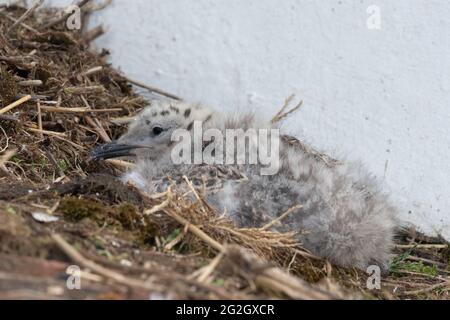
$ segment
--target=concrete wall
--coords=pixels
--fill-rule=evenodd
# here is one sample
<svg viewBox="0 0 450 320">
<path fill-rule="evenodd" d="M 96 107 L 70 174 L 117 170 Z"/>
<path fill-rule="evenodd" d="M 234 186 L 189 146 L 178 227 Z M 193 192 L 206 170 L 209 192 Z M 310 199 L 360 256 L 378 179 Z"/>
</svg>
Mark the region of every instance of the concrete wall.
<svg viewBox="0 0 450 320">
<path fill-rule="evenodd" d="M 112 50 L 112 62 L 130 76 L 192 100 L 223 109 L 254 108 L 268 117 L 274 114 L 286 97 L 293 93 L 306 102 L 304 108 L 286 123 L 286 129 L 296 133 L 314 145 L 334 155 L 363 160 L 370 169 L 382 179 L 401 210 L 403 219 L 414 223 L 429 233 L 440 232 L 450 240 L 450 4 L 448 0 L 374 0 L 370 1 L 330 0 L 194 0 L 115 0 L 112 6 L 95 16 L 94 23 L 104 23 L 110 30 L 97 44 Z M 59 4 L 67 4 L 66 0 L 53 0 Z"/>
</svg>

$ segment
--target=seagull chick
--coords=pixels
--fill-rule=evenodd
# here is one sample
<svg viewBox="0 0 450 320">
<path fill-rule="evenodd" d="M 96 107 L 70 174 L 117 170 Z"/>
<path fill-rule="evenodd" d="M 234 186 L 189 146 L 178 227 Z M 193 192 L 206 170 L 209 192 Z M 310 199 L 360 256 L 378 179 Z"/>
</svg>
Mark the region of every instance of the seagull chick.
<svg viewBox="0 0 450 320">
<path fill-rule="evenodd" d="M 122 157 L 133 158 L 136 164 L 133 169 L 123 175 L 122 179 L 125 183 L 130 182 L 147 193 L 162 192 L 175 181 L 183 184 L 183 176 L 187 176 L 196 186 L 207 186 L 206 200 L 219 212 L 225 212 L 238 227 L 259 228 L 276 221 L 270 228 L 282 232 L 295 232 L 302 246 L 313 253 L 341 266 L 354 267 L 365 270 L 369 265 L 378 265 L 384 272 L 388 268 L 395 227 L 397 226 L 396 211 L 385 194 L 380 191 L 378 182 L 358 163 L 337 163 L 319 154 L 292 137 L 281 135 L 279 139 L 279 167 L 275 174 L 262 174 L 261 169 L 267 164 L 255 163 L 228 164 L 218 163 L 173 163 L 174 148 L 179 148 L 181 141 L 172 138 L 179 128 L 194 134 L 196 123 L 201 123 L 202 130 L 213 129 L 225 137 L 228 130 L 277 129 L 273 124 L 262 121 L 254 114 L 227 115 L 185 102 L 154 101 L 151 106 L 145 109 L 132 121 L 127 132 L 117 141 L 97 148 L 91 153 L 94 160 Z M 204 152 L 214 142 L 211 138 L 196 149 L 193 141 L 191 159 Z M 226 151 L 217 148 L 211 153 L 216 155 Z M 237 150 L 236 146 L 232 151 L 234 157 Z M 246 157 L 250 154 L 246 148 Z"/>
</svg>

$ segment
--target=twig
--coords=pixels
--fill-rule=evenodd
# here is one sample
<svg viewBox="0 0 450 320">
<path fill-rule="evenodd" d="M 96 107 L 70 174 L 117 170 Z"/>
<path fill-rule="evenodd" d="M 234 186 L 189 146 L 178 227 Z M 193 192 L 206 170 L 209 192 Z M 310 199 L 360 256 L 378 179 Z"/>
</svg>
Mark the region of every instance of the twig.
<svg viewBox="0 0 450 320">
<path fill-rule="evenodd" d="M 107 159 L 106 162 L 116 166 L 125 170 L 129 170 L 134 168 L 135 166 L 135 164 L 133 163 L 121 160 Z"/>
<path fill-rule="evenodd" d="M 295 107 L 288 111 L 285 111 L 289 105 L 295 97 L 295 95 L 291 95 L 291 96 L 287 98 L 283 106 L 277 114 L 272 118 L 271 123 L 273 124 L 277 123 L 281 121 L 302 107 L 304 101 L 300 101 Z"/>
<path fill-rule="evenodd" d="M 167 194 L 167 199 L 159 205 L 154 207 L 151 209 L 144 212 L 147 215 L 152 214 L 156 212 L 161 211 L 165 213 L 171 217 L 184 226 L 188 228 L 189 231 L 204 241 L 212 247 L 220 252 L 223 251 L 223 247 L 220 243 L 213 239 L 199 228 L 197 226 L 193 225 L 187 220 L 171 210 L 166 210 L 167 206 L 169 205 L 171 200 L 173 196 L 169 187 Z M 152 199 L 149 195 L 144 192 L 140 193 L 147 198 Z"/>
<path fill-rule="evenodd" d="M 440 275 L 435 275 L 419 272 L 415 272 L 407 270 L 402 269 L 398 269 L 394 272 L 399 273 L 414 276 L 425 278 L 435 279 L 442 279 L 442 276 Z"/>
<path fill-rule="evenodd" d="M 31 101 L 33 101 L 35 102 L 39 100 L 43 101 L 48 99 L 49 97 L 50 96 L 42 95 L 31 95 Z M 18 98 L 23 98 L 28 96 L 29 95 L 19 94 L 15 97 Z"/>
<path fill-rule="evenodd" d="M 8 29 L 7 34 L 8 35 L 26 19 L 40 6 L 42 5 L 43 1 L 44 0 L 35 0 L 30 8 L 26 10 L 26 12 Z"/>
<path fill-rule="evenodd" d="M 445 249 L 449 248 L 449 245 L 445 244 L 413 244 L 409 245 L 395 245 L 395 248 L 398 249 Z"/>
<path fill-rule="evenodd" d="M 31 95 L 27 95 L 22 98 L 21 98 L 13 103 L 7 106 L 0 110 L 0 115 L 1 115 L 13 109 L 30 100 L 32 97 Z"/>
<path fill-rule="evenodd" d="M 103 68 L 102 66 L 96 66 L 98 67 L 94 67 L 82 73 L 81 72 L 81 76 L 85 76 L 87 77 L 100 72 L 104 69 Z"/>
<path fill-rule="evenodd" d="M 56 160 L 50 151 L 45 151 L 45 154 L 48 159 L 49 159 L 53 166 L 53 167 L 57 169 L 58 173 L 58 174 L 61 178 L 65 178 L 66 176 L 63 169 L 62 169 L 60 165 Z"/>
<path fill-rule="evenodd" d="M 197 277 L 197 281 L 202 282 L 200 283 L 205 283 L 207 280 L 218 266 L 222 260 L 224 256 L 224 252 L 220 252 L 207 266 L 199 270 L 200 271 L 201 271 L 199 276 Z"/>
<path fill-rule="evenodd" d="M 102 85 L 98 85 L 96 86 L 74 87 L 70 87 L 64 88 L 64 91 L 69 94 L 75 95 L 76 94 L 89 94 L 100 93 L 106 91 L 105 87 L 101 86 Z"/>
<path fill-rule="evenodd" d="M 432 260 L 424 258 L 412 256 L 408 256 L 406 259 L 414 261 L 417 261 L 432 265 L 435 265 L 445 269 L 447 266 L 447 264 Z"/>
<path fill-rule="evenodd" d="M 23 67 L 29 68 L 30 69 L 37 65 L 36 64 L 35 62 L 30 63 L 26 63 L 24 60 L 28 58 L 28 59 L 31 57 L 25 56 L 12 56 L 14 57 L 8 56 L 0 56 L 0 61 L 2 61 L 19 64 Z M 35 64 L 32 64 L 33 63 Z"/>
<path fill-rule="evenodd" d="M 5 147 L 0 150 L 0 153 L 2 153 L 8 149 L 9 147 L 9 137 L 3 128 L 3 126 L 0 126 L 0 130 L 2 131 L 4 135 L 6 140 L 6 144 Z"/>
<path fill-rule="evenodd" d="M 4 155 L 0 157 L 0 170 L 1 170 L 7 174 L 9 174 L 9 172 L 5 165 L 6 163 L 7 162 L 16 154 L 17 150 L 8 150 L 10 151 L 6 151 Z"/>
<path fill-rule="evenodd" d="M 112 2 L 112 0 L 105 0 L 104 2 L 99 4 L 93 3 L 91 3 L 87 8 L 86 6 L 86 11 L 90 12 L 89 13 L 103 10 L 105 8 L 111 4 Z"/>
<path fill-rule="evenodd" d="M 188 229 L 186 226 L 182 229 L 184 230 L 178 234 L 174 239 L 165 244 L 163 249 L 165 253 L 166 252 L 170 252 L 175 246 L 176 245 L 181 242 L 186 235 L 188 231 Z"/>
<path fill-rule="evenodd" d="M 229 261 L 238 268 L 238 272 L 246 278 L 252 279 L 259 287 L 266 288 L 272 291 L 280 292 L 292 299 L 317 300 L 327 300 L 341 298 L 331 293 L 309 284 L 301 279 L 291 275 L 279 268 L 270 266 L 263 260 L 247 250 L 234 246 L 226 246 L 224 252 Z"/>
<path fill-rule="evenodd" d="M 18 85 L 23 87 L 27 86 L 31 86 L 35 87 L 44 85 L 42 80 L 25 80 L 23 81 L 18 82 Z"/>
<path fill-rule="evenodd" d="M 144 214 L 145 215 L 151 215 L 157 212 L 161 211 L 167 207 L 170 203 L 171 199 L 168 197 L 167 199 L 158 205 L 155 206 L 150 209 L 145 211 Z"/>
<path fill-rule="evenodd" d="M 292 213 L 293 212 L 303 207 L 301 206 L 303 205 L 296 205 L 288 210 L 277 218 L 272 221 L 261 228 L 260 229 L 260 230 L 265 231 L 269 229 Z"/>
<path fill-rule="evenodd" d="M 298 252 L 296 251 L 293 256 L 286 269 L 288 273 L 289 272 L 290 272 L 293 265 L 295 263 Z"/>
<path fill-rule="evenodd" d="M 169 93 L 157 88 L 149 86 L 141 82 L 125 77 L 125 81 L 126 80 L 132 84 L 133 84 L 137 86 L 148 90 L 152 92 L 169 98 L 175 100 L 182 101 L 182 98 L 179 97 L 173 94 Z"/>
<path fill-rule="evenodd" d="M 112 270 L 106 268 L 92 261 L 85 258 L 72 246 L 67 242 L 58 234 L 53 234 L 52 238 L 58 247 L 71 259 L 76 263 L 99 274 L 100 275 L 119 283 L 129 287 L 135 287 L 144 289 L 149 290 L 158 290 L 156 285 L 147 283 L 139 279 L 130 278 Z"/>
<path fill-rule="evenodd" d="M 93 118 L 90 116 L 85 116 L 85 119 L 88 124 L 98 133 L 102 140 L 106 143 L 108 143 L 112 141 L 108 134 L 107 134 L 99 120 L 95 117 Z M 91 106 L 84 96 L 82 95 L 81 94 L 81 98 L 87 109 L 92 110 L 93 110 Z"/>
<path fill-rule="evenodd" d="M 429 292 L 437 289 L 443 287 L 444 287 L 448 284 L 445 282 L 441 283 L 440 283 L 427 287 L 427 288 L 411 291 L 405 291 L 404 294 L 409 295 L 417 295 L 423 293 Z M 450 289 L 446 289 L 446 291 L 449 291 Z"/>
<path fill-rule="evenodd" d="M 68 108 L 58 107 L 40 106 L 43 111 L 55 113 L 102 113 L 115 112 L 119 112 L 123 110 L 124 109 L 119 108 L 105 109 L 98 109 L 78 108 Z"/>
<path fill-rule="evenodd" d="M 83 151 L 85 150 L 85 147 L 84 147 L 73 142 L 64 138 L 65 137 L 59 136 L 58 137 L 57 135 L 53 137 L 64 142 L 70 145 L 71 145 L 76 148 Z"/>
<path fill-rule="evenodd" d="M 43 30 L 48 29 L 68 19 L 72 13 L 70 12 L 63 12 L 61 16 L 61 17 L 58 18 L 50 22 L 42 27 Z M 91 0 L 81 0 L 75 5 L 77 6 L 81 9 L 82 8 Z"/>
<path fill-rule="evenodd" d="M 42 120 L 42 118 L 41 105 L 39 101 L 37 102 L 38 118 L 38 128 L 40 131 L 43 131 Z M 43 138 L 43 136 L 44 136 L 42 132 L 40 134 L 41 138 Z"/>
<path fill-rule="evenodd" d="M 284 103 L 282 107 L 277 113 L 274 118 L 274 119 L 278 117 L 282 114 L 284 113 L 284 112 L 295 97 L 295 95 L 293 94 L 287 98 Z M 272 121 L 274 121 L 273 119 Z"/>
<path fill-rule="evenodd" d="M 83 39 L 84 43 L 88 44 L 97 38 L 101 36 L 107 32 L 103 26 L 104 25 L 100 25 L 90 30 L 84 34 Z"/>
<path fill-rule="evenodd" d="M 201 210 L 206 214 L 205 206 L 207 208 L 209 208 L 209 206 L 207 202 L 201 197 L 199 195 L 193 184 L 188 178 L 188 177 L 184 175 L 183 178 L 186 182 L 194 195 L 198 201 L 199 202 L 203 204 L 203 205 L 201 208 Z"/>
<path fill-rule="evenodd" d="M 121 117 L 119 118 L 113 118 L 109 119 L 109 121 L 116 125 L 125 125 L 130 123 L 136 118 L 134 117 Z"/>
<path fill-rule="evenodd" d="M 295 253 L 307 258 L 308 258 L 321 261 L 324 259 L 322 258 L 305 251 L 300 250 L 296 249 L 298 250 L 295 250 Z"/>
<path fill-rule="evenodd" d="M 20 25 L 26 29 L 36 34 L 39 34 L 39 31 L 31 27 L 23 22 L 21 22 Z M 5 12 L 0 12 L 0 14 L 4 16 L 15 23 L 18 21 L 18 20 L 8 14 L 4 13 Z"/>
<path fill-rule="evenodd" d="M 191 232 L 198 237 L 204 241 L 212 247 L 220 252 L 223 251 L 223 247 L 220 243 L 213 239 L 199 228 L 197 226 L 193 225 L 187 220 L 176 213 L 174 212 L 170 212 L 167 210 L 161 210 L 180 223 L 188 228 L 190 232 Z"/>
<path fill-rule="evenodd" d="M 7 121 L 15 122 L 19 122 L 19 118 L 15 116 L 5 115 L 0 115 L 0 120 Z"/>
<path fill-rule="evenodd" d="M 104 127 L 100 127 L 90 116 L 85 116 L 85 119 L 88 124 L 98 133 L 103 142 L 108 143 L 112 141 L 111 139 L 103 128 Z"/>
<path fill-rule="evenodd" d="M 312 290 L 307 286 L 303 285 L 293 282 L 293 279 L 289 279 L 288 281 L 281 282 L 279 275 L 267 276 L 263 275 L 255 276 L 255 282 L 257 282 L 261 287 L 265 287 L 269 289 L 284 293 L 292 299 L 307 300 L 325 300 L 336 299 L 325 292 L 316 292 Z M 300 279 L 294 279 L 298 281 Z"/>
<path fill-rule="evenodd" d="M 29 128 L 25 128 L 29 131 L 40 134 L 52 136 L 64 137 L 68 137 L 67 136 L 65 133 L 59 132 L 50 131 L 37 129 L 36 128 L 32 128 L 28 127 Z"/>
</svg>

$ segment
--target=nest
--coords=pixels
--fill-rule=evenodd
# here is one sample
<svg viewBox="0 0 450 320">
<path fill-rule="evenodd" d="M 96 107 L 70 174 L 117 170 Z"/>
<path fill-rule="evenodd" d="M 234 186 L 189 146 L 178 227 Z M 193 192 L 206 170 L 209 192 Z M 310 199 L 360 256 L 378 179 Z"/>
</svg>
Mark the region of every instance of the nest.
<svg viewBox="0 0 450 320">
<path fill-rule="evenodd" d="M 137 94 L 132 84 L 143 87 L 153 95 L 180 99 L 172 94 L 133 81 L 111 67 L 107 62 L 108 51 L 95 52 L 89 44 L 104 32 L 102 25 L 90 30 L 67 31 L 58 9 L 36 7 L 29 10 L 18 5 L 0 6 L 0 298 L 4 298 L 165 299 L 236 299 L 279 298 L 303 299 L 376 298 L 394 299 L 405 298 L 446 298 L 449 287 L 448 267 L 449 247 L 439 239 L 429 239 L 409 231 L 402 234 L 390 275 L 382 278 L 382 290 L 367 290 L 368 275 L 364 272 L 336 267 L 301 248 L 294 235 L 271 232 L 266 229 L 239 229 L 208 206 L 202 195 L 193 186 L 189 196 L 176 193 L 171 189 L 156 195 L 145 194 L 131 186 L 124 186 L 114 178 L 125 169 L 122 162 L 91 163 L 88 152 L 100 143 L 111 141 L 124 133 L 126 121 L 150 103 L 143 95 Z M 83 290 L 68 290 L 66 286 L 67 268 L 72 265 L 79 265 Z M 83 26 L 93 11 L 101 9 L 86 1 L 81 1 Z M 283 113 L 275 116 L 282 120 Z"/>
</svg>

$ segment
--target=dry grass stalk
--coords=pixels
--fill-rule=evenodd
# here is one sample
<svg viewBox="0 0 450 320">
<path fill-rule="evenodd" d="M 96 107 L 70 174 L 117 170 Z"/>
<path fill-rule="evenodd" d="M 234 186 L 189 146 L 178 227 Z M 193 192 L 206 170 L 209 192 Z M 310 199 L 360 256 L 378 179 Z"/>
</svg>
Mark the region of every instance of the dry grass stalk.
<svg viewBox="0 0 450 320">
<path fill-rule="evenodd" d="M 289 209 L 284 213 L 277 218 L 267 224 L 260 229 L 263 231 L 268 230 L 280 222 L 289 215 L 294 212 L 302 208 L 302 205 L 297 205 Z"/>
<path fill-rule="evenodd" d="M 89 116 L 85 116 L 86 121 L 99 135 L 103 142 L 107 143 L 112 141 L 111 139 L 106 132 L 99 122 L 94 120 L 93 118 Z"/>
<path fill-rule="evenodd" d="M 62 137 L 66 138 L 67 136 L 65 133 L 59 132 L 50 131 L 46 130 L 42 130 L 34 128 L 27 128 L 27 130 L 34 133 L 38 133 L 40 135 L 45 135 L 58 137 Z"/>
<path fill-rule="evenodd" d="M 40 106 L 43 111 L 55 113 L 77 113 L 81 114 L 86 113 L 104 113 L 119 112 L 123 110 L 124 109 L 119 108 L 103 109 L 99 109 L 79 108 L 70 108 L 56 107 Z"/>
<path fill-rule="evenodd" d="M 98 67 L 94 67 L 82 73 L 81 72 L 81 76 L 83 76 L 88 77 L 98 73 L 102 71 L 103 71 L 103 66 L 96 66 Z"/>
<path fill-rule="evenodd" d="M 44 136 L 42 132 L 43 131 L 42 120 L 42 110 L 41 106 L 40 101 L 37 102 L 38 118 L 38 128 L 41 132 L 40 135 L 42 139 Z"/>
<path fill-rule="evenodd" d="M 220 252 L 208 265 L 198 270 L 193 276 L 193 277 L 198 279 L 196 280 L 203 283 L 208 282 L 208 280 L 217 268 L 221 262 L 224 256 L 224 252 Z"/>
<path fill-rule="evenodd" d="M 292 299 L 311 300 L 327 300 L 341 298 L 314 286 L 309 284 L 302 280 L 287 273 L 279 268 L 272 267 L 250 252 L 237 247 L 229 246 L 223 251 L 225 255 L 237 268 L 237 272 L 241 273 L 243 277 L 254 281 L 256 285 L 271 291 L 279 292 Z"/>
<path fill-rule="evenodd" d="M 66 93 L 74 95 L 89 94 L 101 93 L 105 91 L 105 89 L 103 86 L 99 85 L 94 85 L 96 86 L 85 86 L 73 87 L 75 86 L 70 87 L 66 87 L 64 90 Z"/>
<path fill-rule="evenodd" d="M 43 84 L 42 80 L 26 80 L 18 82 L 18 85 L 24 87 L 35 87 L 42 86 Z"/>
<path fill-rule="evenodd" d="M 106 31 L 102 25 L 100 25 L 87 32 L 83 37 L 83 41 L 87 44 L 88 44 L 104 34 Z"/>
<path fill-rule="evenodd" d="M 415 296 L 432 291 L 438 289 L 446 287 L 446 291 L 450 291 L 450 284 L 447 282 L 443 282 L 445 283 L 440 283 L 432 285 L 422 289 L 410 291 L 405 291 L 404 294 L 409 295 Z"/>
<path fill-rule="evenodd" d="M 158 287 L 154 284 L 147 283 L 140 279 L 136 279 L 124 276 L 123 274 L 108 269 L 92 261 L 85 258 L 72 246 L 58 234 L 53 234 L 52 237 L 53 240 L 60 249 L 72 260 L 80 266 L 86 268 L 95 272 L 100 275 L 117 282 L 126 286 L 135 287 L 150 290 L 158 290 Z"/>
<path fill-rule="evenodd" d="M 411 248 L 420 249 L 445 249 L 449 248 L 449 245 L 445 244 L 410 244 L 406 245 L 402 244 L 400 245 L 395 245 L 395 248 L 398 249 L 413 249 Z"/>
<path fill-rule="evenodd" d="M 39 34 L 39 31 L 29 26 L 23 22 L 20 22 L 20 25 L 26 29 L 34 33 L 35 34 Z M 0 11 L 0 15 L 3 15 L 10 20 L 15 23 L 18 22 L 18 19 L 16 19 L 10 16 L 10 15 Z"/>
<path fill-rule="evenodd" d="M 125 171 L 128 170 L 133 169 L 135 165 L 133 163 L 121 160 L 107 159 L 106 162 L 111 164 Z"/>
<path fill-rule="evenodd" d="M 69 18 L 72 13 L 70 12 L 61 12 L 60 15 L 60 17 L 50 22 L 42 27 L 42 30 L 46 30 L 52 28 L 52 27 L 65 21 Z M 77 7 L 82 8 L 88 3 L 91 1 L 89 0 L 80 0 L 76 5 Z"/>
<path fill-rule="evenodd" d="M 2 126 L 0 126 L 0 130 L 1 130 L 5 138 L 5 145 L 1 150 L 0 148 L 0 153 L 2 153 L 8 149 L 9 147 L 9 143 L 10 139 L 6 132 L 5 131 Z"/>
<path fill-rule="evenodd" d="M 23 21 L 33 14 L 34 11 L 43 4 L 44 0 L 35 0 L 30 8 L 26 10 L 24 14 L 16 20 L 12 26 L 8 29 L 7 34 L 9 34 L 14 30 L 20 25 L 21 25 Z"/>
<path fill-rule="evenodd" d="M 261 267 L 266 264 L 259 258 L 254 257 L 250 253 L 246 252 L 237 259 L 231 260 L 235 264 L 240 265 L 244 259 L 246 264 L 253 266 L 251 271 L 260 270 L 257 274 L 250 275 L 248 271 L 243 272 L 241 267 L 238 269 L 245 274 L 246 278 L 253 279 L 256 285 L 268 289 L 275 291 L 294 299 L 324 299 L 337 298 L 319 289 L 307 284 L 303 281 L 286 273 L 280 269 L 275 267 Z M 166 199 L 151 209 L 145 212 L 147 215 L 159 212 L 163 212 L 181 224 L 188 230 L 211 247 L 220 253 L 212 260 L 208 266 L 199 270 L 194 276 L 201 282 L 207 281 L 218 266 L 224 256 L 236 256 L 236 250 L 243 252 L 241 248 L 225 246 L 215 239 L 213 235 L 208 233 L 193 222 L 182 216 L 186 207 L 183 204 L 184 200 L 178 196 L 169 188 L 166 194 Z M 261 230 L 256 229 L 241 232 L 232 232 L 233 236 L 246 238 L 242 240 L 233 239 L 238 242 L 245 242 L 259 234 L 260 237 L 270 234 Z M 189 216 L 196 220 L 202 217 L 206 219 L 203 210 L 199 209 L 203 213 L 200 217 L 197 212 L 191 210 Z M 260 256 L 272 256 L 261 252 L 257 245 L 254 247 L 250 246 L 254 250 L 259 251 Z M 209 232 L 213 228 L 218 228 L 217 222 L 209 225 Z M 215 213 L 209 212 L 210 208 L 203 208 L 210 214 L 215 215 Z M 203 205 L 202 199 L 197 199 L 199 204 Z M 257 243 L 261 238 L 257 240 L 254 237 L 252 242 Z M 267 244 L 262 245 L 267 249 Z M 200 197 L 195 191 L 196 197 Z M 276 242 L 271 245 L 277 245 Z"/>
<path fill-rule="evenodd" d="M 13 109 L 21 105 L 30 100 L 31 100 L 32 96 L 31 95 L 27 95 L 25 96 L 5 107 L 0 110 L 0 115 L 4 114 Z"/>
<path fill-rule="evenodd" d="M 170 187 L 166 194 L 166 199 L 158 205 L 153 207 L 153 208 L 145 211 L 144 214 L 148 216 L 161 211 L 165 213 L 172 218 L 184 226 L 192 233 L 201 239 L 213 248 L 220 252 L 223 251 L 223 247 L 220 243 L 213 239 L 199 228 L 188 221 L 188 220 L 181 216 L 176 212 L 178 210 L 166 210 L 169 205 L 174 203 L 175 196 Z M 150 196 L 144 193 L 141 193 L 146 197 L 150 199 Z"/>
<path fill-rule="evenodd" d="M 126 125 L 133 121 L 135 117 L 121 117 L 119 118 L 114 118 L 110 119 L 110 123 L 111 122 L 117 125 Z"/>
<path fill-rule="evenodd" d="M 8 150 L 1 156 L 0 157 L 0 170 L 2 170 L 5 174 L 9 174 L 9 172 L 5 165 L 10 159 L 16 155 L 17 151 L 18 150 Z"/>
<path fill-rule="evenodd" d="M 149 91 L 166 97 L 171 99 L 180 101 L 183 99 L 173 94 L 167 92 L 155 87 L 150 86 L 136 80 L 131 79 L 127 77 L 126 78 L 128 81 L 129 82 L 139 87 L 149 90 Z"/>
<path fill-rule="evenodd" d="M 280 122 L 285 119 L 298 110 L 302 107 L 304 101 L 300 101 L 296 106 L 291 109 L 287 111 L 286 111 L 289 106 L 295 97 L 295 95 L 291 95 L 291 96 L 287 98 L 283 106 L 271 120 L 272 124 L 275 124 Z"/>
</svg>

